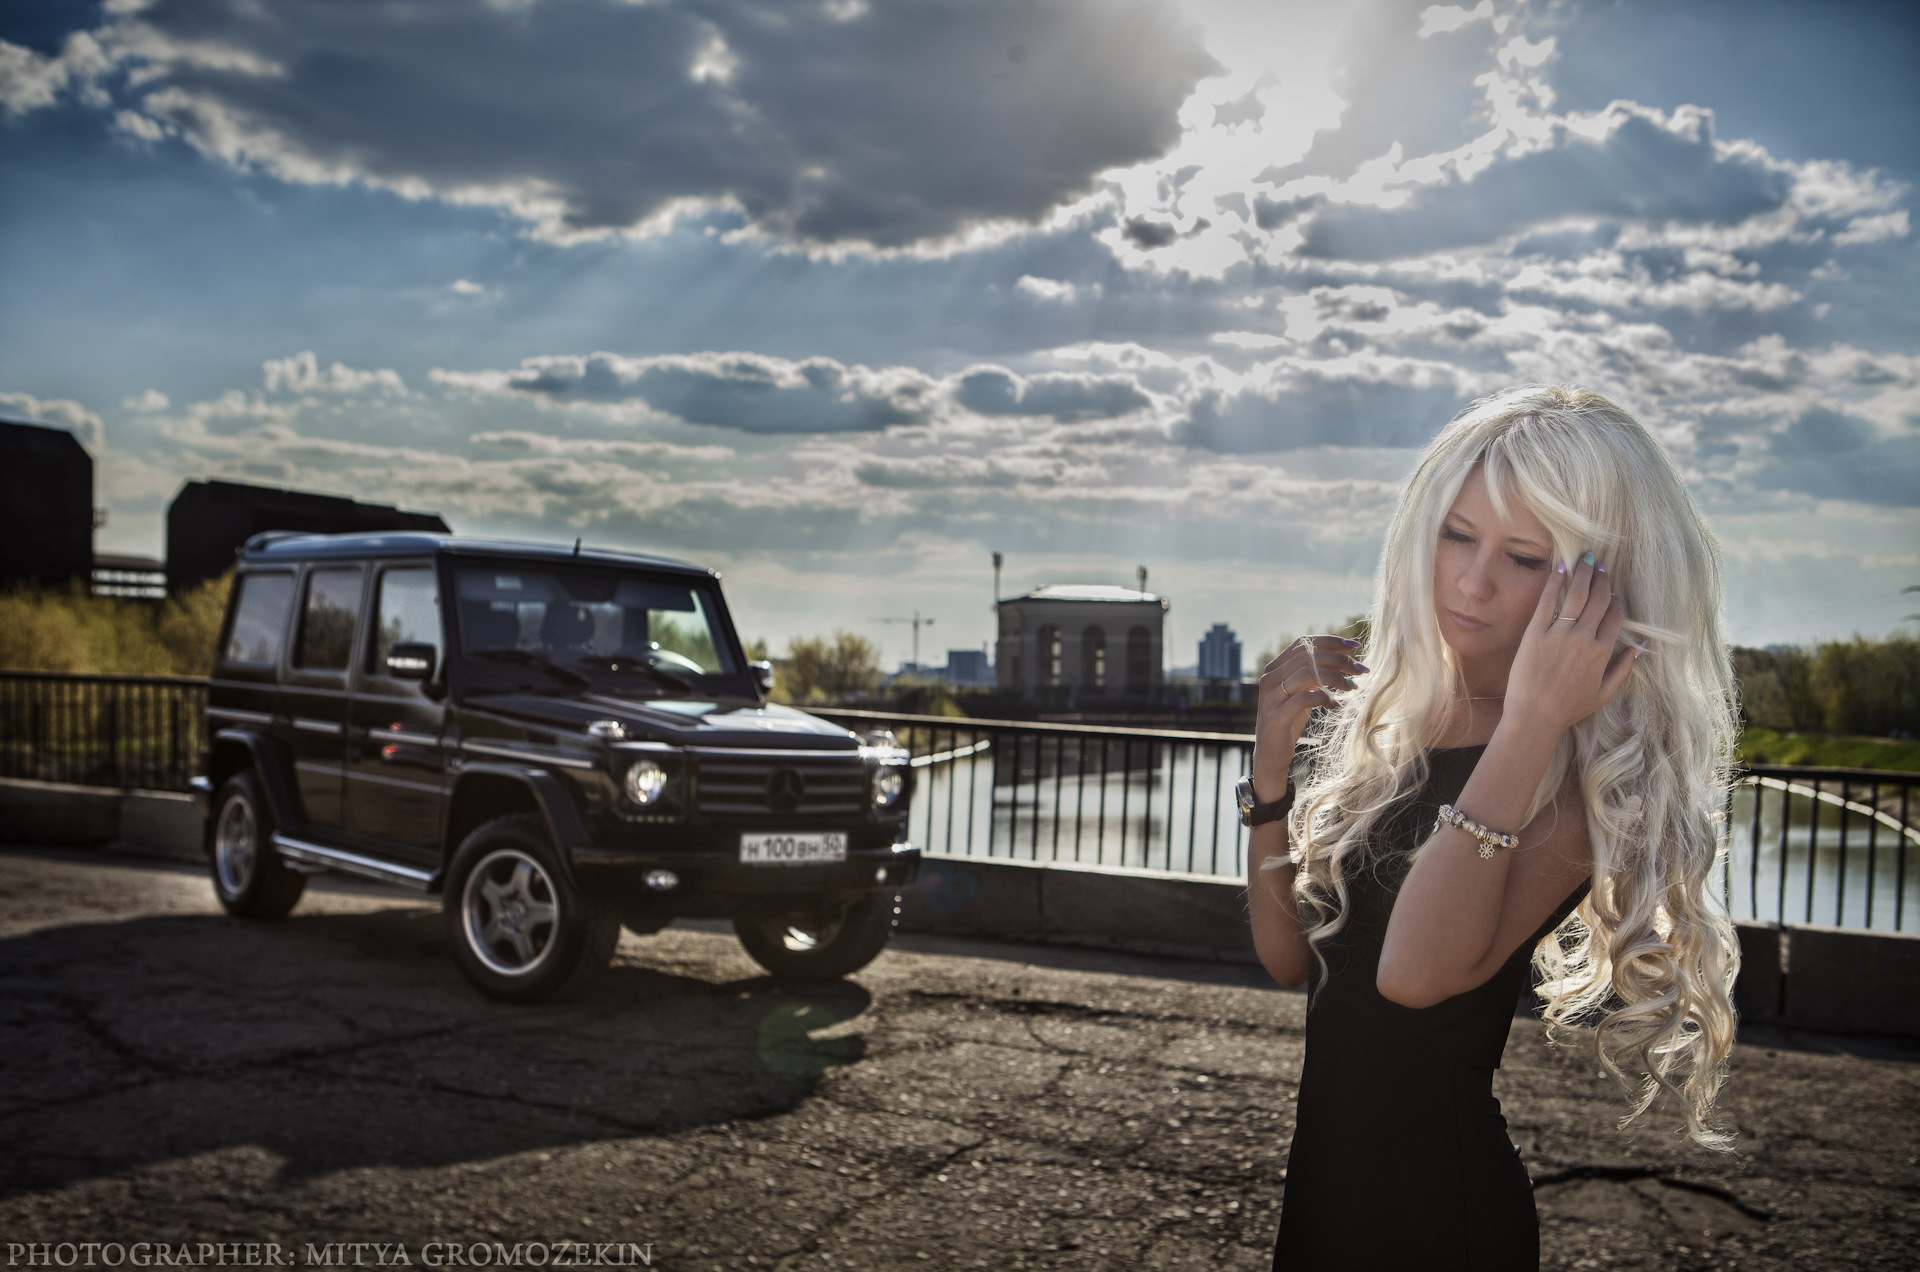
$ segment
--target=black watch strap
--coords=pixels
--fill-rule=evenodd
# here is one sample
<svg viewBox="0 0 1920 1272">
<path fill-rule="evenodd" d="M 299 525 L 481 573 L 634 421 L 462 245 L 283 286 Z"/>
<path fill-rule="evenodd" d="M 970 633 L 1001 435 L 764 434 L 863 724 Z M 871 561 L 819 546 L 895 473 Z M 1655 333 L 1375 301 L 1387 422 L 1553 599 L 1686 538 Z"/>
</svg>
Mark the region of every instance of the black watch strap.
<svg viewBox="0 0 1920 1272">
<path fill-rule="evenodd" d="M 1295 798 L 1294 783 L 1290 779 L 1281 798 L 1265 803 L 1252 803 L 1251 808 L 1243 808 L 1242 821 L 1245 826 L 1252 828 L 1283 818 L 1291 811 Z M 1257 799 L 1253 792 L 1250 778 L 1243 778 L 1250 799 Z"/>
</svg>

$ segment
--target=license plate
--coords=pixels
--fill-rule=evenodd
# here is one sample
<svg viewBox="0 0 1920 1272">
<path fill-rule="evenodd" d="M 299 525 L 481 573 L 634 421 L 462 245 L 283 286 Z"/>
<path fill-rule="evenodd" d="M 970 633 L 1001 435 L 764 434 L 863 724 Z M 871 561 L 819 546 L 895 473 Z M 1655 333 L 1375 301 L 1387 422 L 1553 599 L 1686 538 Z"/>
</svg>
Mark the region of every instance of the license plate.
<svg viewBox="0 0 1920 1272">
<path fill-rule="evenodd" d="M 817 833 L 751 833 L 741 835 L 739 860 L 744 864 L 785 864 L 839 862 L 846 860 L 847 836 L 845 832 L 821 832 Z"/>
</svg>

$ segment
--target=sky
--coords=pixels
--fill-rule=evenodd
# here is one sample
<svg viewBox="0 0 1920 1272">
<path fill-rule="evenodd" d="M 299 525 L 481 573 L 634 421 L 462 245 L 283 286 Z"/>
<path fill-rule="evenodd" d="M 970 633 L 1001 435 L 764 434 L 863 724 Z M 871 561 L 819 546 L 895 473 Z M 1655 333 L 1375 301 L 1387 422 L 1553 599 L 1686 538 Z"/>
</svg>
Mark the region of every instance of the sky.
<svg viewBox="0 0 1920 1272">
<path fill-rule="evenodd" d="M 161 554 L 165 507 L 184 482 L 218 476 L 439 511 L 457 530 L 663 553 L 718 568 L 747 639 L 854 630 L 904 660 L 918 612 L 924 661 L 992 637 L 992 552 L 1004 552 L 1007 595 L 1054 583 L 1147 584 L 1170 599 L 1169 662 L 1186 664 L 1209 625 L 1232 624 L 1248 654 L 1365 610 L 1385 526 L 1420 446 L 1475 397 L 1528 381 L 1580 384 L 1613 396 L 1655 431 L 1685 476 L 1728 558 L 1728 635 L 1746 645 L 1911 630 L 1920 566 L 1920 271 L 1913 218 L 1920 149 L 1920 19 L 1912 5 L 1755 0 L 1481 0 L 1475 5 L 1115 0 L 11 0 L 0 27 L 0 408 L 74 428 L 96 455 L 101 550 Z"/>
</svg>

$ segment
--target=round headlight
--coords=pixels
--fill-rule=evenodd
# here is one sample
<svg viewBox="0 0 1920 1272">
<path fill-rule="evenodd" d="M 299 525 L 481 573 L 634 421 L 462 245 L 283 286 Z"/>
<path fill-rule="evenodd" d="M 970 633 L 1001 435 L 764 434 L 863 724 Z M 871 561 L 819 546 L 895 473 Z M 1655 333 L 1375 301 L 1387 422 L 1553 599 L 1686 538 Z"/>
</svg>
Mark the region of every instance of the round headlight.
<svg viewBox="0 0 1920 1272">
<path fill-rule="evenodd" d="M 881 766 L 875 770 L 871 784 L 872 804 L 877 809 L 886 809 L 898 802 L 904 788 L 904 778 L 898 766 Z"/>
<path fill-rule="evenodd" d="M 641 759 L 632 764 L 626 771 L 624 781 L 625 794 L 634 804 L 644 806 L 654 803 L 662 794 L 667 786 L 668 774 L 655 760 Z"/>
</svg>

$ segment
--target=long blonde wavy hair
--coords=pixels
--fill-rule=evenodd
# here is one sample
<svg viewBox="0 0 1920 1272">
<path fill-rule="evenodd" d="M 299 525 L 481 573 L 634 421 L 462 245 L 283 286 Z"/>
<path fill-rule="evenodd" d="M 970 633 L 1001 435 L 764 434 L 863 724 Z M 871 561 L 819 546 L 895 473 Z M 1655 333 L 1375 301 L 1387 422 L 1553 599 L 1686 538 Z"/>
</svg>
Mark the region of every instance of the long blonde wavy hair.
<svg viewBox="0 0 1920 1272">
<path fill-rule="evenodd" d="M 1648 650 L 1612 701 L 1564 735 L 1525 815 L 1528 822 L 1572 781 L 1585 805 L 1592 849 L 1592 888 L 1584 900 L 1533 953 L 1550 1033 L 1592 1022 L 1599 1063 L 1633 1098 L 1623 1126 L 1644 1112 L 1663 1091 L 1676 1098 L 1693 1141 L 1724 1149 L 1731 1137 L 1709 1125 L 1736 1027 L 1731 992 L 1739 948 L 1724 907 L 1709 882 L 1719 853 L 1736 729 L 1733 676 L 1718 611 L 1722 588 L 1719 550 L 1675 468 L 1647 430 L 1619 405 L 1591 391 L 1530 384 L 1478 401 L 1450 422 L 1424 451 L 1386 538 L 1362 660 L 1374 669 L 1358 688 L 1343 693 L 1309 740 L 1315 771 L 1290 814 L 1296 900 L 1324 980 L 1323 944 L 1344 926 L 1350 874 L 1366 865 L 1369 832 L 1397 798 L 1426 779 L 1425 751 L 1445 732 L 1463 686 L 1458 660 L 1442 638 L 1435 615 L 1433 565 L 1441 524 L 1474 465 L 1481 465 L 1497 513 L 1517 499 L 1551 531 L 1556 559 L 1570 562 L 1591 548 L 1608 564 L 1610 585 L 1625 603 L 1622 641 L 1648 641 Z"/>
</svg>

